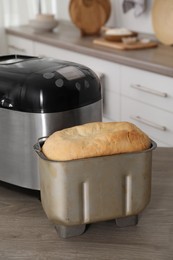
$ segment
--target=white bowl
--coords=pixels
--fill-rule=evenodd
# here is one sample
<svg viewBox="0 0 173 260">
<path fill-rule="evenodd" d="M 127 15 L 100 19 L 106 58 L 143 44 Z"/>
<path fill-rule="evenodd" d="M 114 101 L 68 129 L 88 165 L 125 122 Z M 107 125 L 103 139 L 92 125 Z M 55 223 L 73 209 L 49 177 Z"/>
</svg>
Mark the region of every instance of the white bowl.
<svg viewBox="0 0 173 260">
<path fill-rule="evenodd" d="M 33 28 L 35 32 L 46 32 L 51 31 L 58 26 L 58 21 L 56 20 L 42 20 L 34 19 L 29 21 L 29 25 Z"/>
<path fill-rule="evenodd" d="M 55 20 L 54 17 L 54 15 L 52 14 L 46 14 L 42 13 L 44 14 L 40 13 L 42 14 L 37 14 L 36 16 L 36 20 L 43 21 L 51 21 Z"/>
</svg>

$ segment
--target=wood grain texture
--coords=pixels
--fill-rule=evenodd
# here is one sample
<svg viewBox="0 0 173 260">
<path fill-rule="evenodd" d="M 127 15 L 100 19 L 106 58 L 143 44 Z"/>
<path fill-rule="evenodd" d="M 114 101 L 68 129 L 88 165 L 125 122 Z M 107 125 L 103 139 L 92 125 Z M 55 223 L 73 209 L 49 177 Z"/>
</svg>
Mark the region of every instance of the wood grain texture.
<svg viewBox="0 0 173 260">
<path fill-rule="evenodd" d="M 110 15 L 111 9 L 111 5 L 109 0 L 94 0 L 96 1 L 90 0 L 81 0 L 75 1 L 77 0 L 71 0 L 69 4 L 69 13 L 73 22 L 81 31 L 82 35 L 90 35 L 99 34 L 100 32 L 101 27 L 105 24 L 108 19 Z"/>
<path fill-rule="evenodd" d="M 72 260 L 87 259 L 98 260 L 172 260 L 173 258 L 173 148 L 158 148 L 153 153 L 152 197 L 150 203 L 140 216 L 138 225 L 134 227 L 122 228 L 116 227 L 114 221 L 110 221 L 92 224 L 89 226 L 87 231 L 83 235 L 64 240 L 59 238 L 54 227 L 49 221 L 44 213 L 36 191 L 30 191 L 0 182 L 0 260 L 28 260 L 32 259 L 37 260 Z"/>
<path fill-rule="evenodd" d="M 131 44 L 126 44 L 122 42 L 114 42 L 108 41 L 103 38 L 97 38 L 99 39 L 94 39 L 93 43 L 96 44 L 107 47 L 115 49 L 124 50 L 130 50 L 145 49 L 154 48 L 158 46 L 158 43 L 153 41 L 151 41 L 147 43 L 138 42 Z"/>
</svg>

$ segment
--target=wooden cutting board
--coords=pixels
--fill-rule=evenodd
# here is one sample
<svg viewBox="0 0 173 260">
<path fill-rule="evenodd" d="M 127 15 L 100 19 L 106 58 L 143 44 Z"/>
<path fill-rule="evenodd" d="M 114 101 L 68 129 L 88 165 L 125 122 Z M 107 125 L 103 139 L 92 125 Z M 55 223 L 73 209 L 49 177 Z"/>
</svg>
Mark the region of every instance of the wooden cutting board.
<svg viewBox="0 0 173 260">
<path fill-rule="evenodd" d="M 158 43 L 153 41 L 151 41 L 147 43 L 138 42 L 136 43 L 130 44 L 126 44 L 122 42 L 114 42 L 108 41 L 103 38 L 97 38 L 99 39 L 94 39 L 93 42 L 95 44 L 103 46 L 112 48 L 122 50 L 131 50 L 142 49 L 153 48 L 158 46 Z"/>
<path fill-rule="evenodd" d="M 71 0 L 69 6 L 69 13 L 72 21 L 80 30 L 82 35 L 95 35 L 100 33 L 100 31 L 101 27 L 105 24 L 109 17 L 110 16 L 111 8 L 110 0 Z"/>
</svg>

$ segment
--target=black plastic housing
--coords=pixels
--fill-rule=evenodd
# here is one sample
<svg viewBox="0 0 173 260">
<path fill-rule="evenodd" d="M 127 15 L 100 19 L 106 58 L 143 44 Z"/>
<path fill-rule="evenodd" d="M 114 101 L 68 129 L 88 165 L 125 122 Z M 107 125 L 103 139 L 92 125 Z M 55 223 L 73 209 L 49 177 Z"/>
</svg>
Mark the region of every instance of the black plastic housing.
<svg viewBox="0 0 173 260">
<path fill-rule="evenodd" d="M 49 58 L 42 58 L 18 55 L 0 56 L 0 107 L 13 110 L 35 113 L 48 113 L 65 111 L 85 106 L 98 101 L 101 99 L 101 88 L 100 81 L 96 74 L 92 70 L 85 66 L 76 63 Z"/>
</svg>

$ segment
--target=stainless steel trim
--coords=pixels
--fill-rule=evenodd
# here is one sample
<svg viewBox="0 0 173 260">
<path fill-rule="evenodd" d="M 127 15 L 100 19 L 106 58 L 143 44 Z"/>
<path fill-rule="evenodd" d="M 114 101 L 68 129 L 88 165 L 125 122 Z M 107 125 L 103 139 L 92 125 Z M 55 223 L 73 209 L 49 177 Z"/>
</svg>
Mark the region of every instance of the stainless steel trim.
<svg viewBox="0 0 173 260">
<path fill-rule="evenodd" d="M 133 88 L 134 88 L 140 91 L 147 92 L 147 93 L 156 95 L 162 97 L 166 97 L 164 98 L 168 97 L 168 94 L 166 92 L 162 92 L 155 90 L 149 88 L 138 84 L 131 84 L 130 87 Z"/>
</svg>

